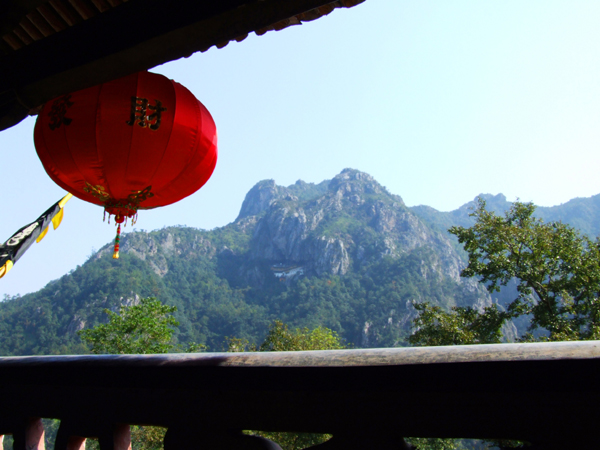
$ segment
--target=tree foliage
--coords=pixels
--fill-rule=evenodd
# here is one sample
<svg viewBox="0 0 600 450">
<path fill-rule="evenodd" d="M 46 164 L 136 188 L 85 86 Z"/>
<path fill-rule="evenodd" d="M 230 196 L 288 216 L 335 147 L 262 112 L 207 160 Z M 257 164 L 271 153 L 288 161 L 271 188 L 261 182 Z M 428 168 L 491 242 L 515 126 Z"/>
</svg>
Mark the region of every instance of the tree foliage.
<svg viewBox="0 0 600 450">
<path fill-rule="evenodd" d="M 436 438 L 406 438 L 407 442 L 415 446 L 417 450 L 467 450 L 467 449 L 460 440 L 447 438 L 446 439 Z"/>
<path fill-rule="evenodd" d="M 516 202 L 502 217 L 488 210 L 481 199 L 472 215 L 477 220 L 472 227 L 451 227 L 449 232 L 456 235 L 468 254 L 468 266 L 460 273 L 464 277 L 477 277 L 492 293 L 516 279 L 518 296 L 501 311 L 495 304 L 479 311 L 471 307 L 454 309 L 449 313 L 428 305 L 417 306 L 422 314 L 413 322 L 417 330 L 410 339 L 412 343 L 422 345 L 444 345 L 500 342 L 502 325 L 509 319 L 525 315 L 531 318 L 529 330 L 520 340 L 580 340 L 600 338 L 600 312 L 598 298 L 600 291 L 600 242 L 581 235 L 571 226 L 558 222 L 545 223 L 534 216 L 535 204 Z"/>
<path fill-rule="evenodd" d="M 172 341 L 174 328 L 180 324 L 172 315 L 178 308 L 165 305 L 155 298 L 140 299 L 140 304 L 129 306 L 122 305 L 118 314 L 105 308 L 104 312 L 110 317 L 108 323 L 97 325 L 90 329 L 79 330 L 78 334 L 89 347 L 92 353 L 99 354 L 154 354 L 167 353 L 178 349 Z M 197 346 L 193 345 L 188 350 L 198 350 Z"/>
<path fill-rule="evenodd" d="M 486 307 L 481 313 L 472 307 L 453 307 L 449 313 L 440 307 L 424 303 L 414 305 L 416 310 L 421 313 L 413 320 L 416 330 L 409 338 L 410 343 L 429 346 L 478 344 L 489 343 L 500 343 L 502 337 L 501 328 L 504 322 L 513 316 L 509 313 L 498 309 L 495 305 Z"/>
<path fill-rule="evenodd" d="M 347 348 L 336 332 L 325 327 L 319 326 L 311 330 L 306 327 L 302 328 L 290 329 L 288 325 L 276 319 L 271 325 L 268 333 L 264 340 L 258 347 L 244 339 L 236 338 L 226 338 L 228 352 L 251 351 L 293 351 L 316 350 L 334 350 Z"/>
</svg>

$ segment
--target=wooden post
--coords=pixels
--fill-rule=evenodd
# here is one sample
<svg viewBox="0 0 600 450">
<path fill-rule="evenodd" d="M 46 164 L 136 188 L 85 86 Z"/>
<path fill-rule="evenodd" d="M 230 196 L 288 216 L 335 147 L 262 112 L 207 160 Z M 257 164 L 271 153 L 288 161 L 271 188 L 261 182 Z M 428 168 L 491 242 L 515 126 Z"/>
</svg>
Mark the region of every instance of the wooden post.
<svg viewBox="0 0 600 450">
<path fill-rule="evenodd" d="M 45 434 L 43 424 L 41 418 L 27 418 L 15 431 L 13 435 L 14 440 L 13 449 L 16 450 L 45 450 L 45 444 L 44 440 Z"/>
<path fill-rule="evenodd" d="M 99 436 L 100 450 L 131 450 L 131 437 L 130 426 L 125 424 L 117 424 L 109 431 L 103 433 Z"/>
<path fill-rule="evenodd" d="M 86 438 L 78 436 L 70 436 L 67 441 L 67 445 L 66 450 L 85 450 L 85 448 Z M 55 450 L 60 450 L 56 448 L 56 446 L 55 445 Z"/>
<path fill-rule="evenodd" d="M 85 450 L 85 446 L 86 438 L 79 435 L 77 429 L 72 427 L 72 425 L 67 421 L 61 421 L 57 434 L 55 442 L 55 450 Z"/>
</svg>

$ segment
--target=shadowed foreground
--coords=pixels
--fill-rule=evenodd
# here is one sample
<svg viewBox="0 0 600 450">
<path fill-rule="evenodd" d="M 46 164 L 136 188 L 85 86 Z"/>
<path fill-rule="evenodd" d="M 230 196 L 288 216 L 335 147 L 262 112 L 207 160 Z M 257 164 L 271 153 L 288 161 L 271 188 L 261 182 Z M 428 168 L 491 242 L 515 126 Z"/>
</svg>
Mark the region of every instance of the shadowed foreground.
<svg viewBox="0 0 600 450">
<path fill-rule="evenodd" d="M 600 403 L 600 341 L 577 342 L 294 352 L 227 353 L 103 356 L 16 357 L 0 358 L 0 393 L 2 400 L 0 434 L 14 434 L 15 450 L 40 448 L 41 424 L 37 417 L 61 419 L 56 450 L 80 448 L 85 437 L 99 437 L 103 450 L 128 448 L 129 424 L 168 426 L 166 450 L 186 447 L 273 448 L 270 442 L 237 435 L 242 429 L 330 433 L 334 436 L 323 448 L 402 448 L 402 436 L 518 439 L 534 443 L 536 449 L 569 448 L 596 448 L 599 441 L 596 430 L 600 415 L 596 406 Z"/>
</svg>

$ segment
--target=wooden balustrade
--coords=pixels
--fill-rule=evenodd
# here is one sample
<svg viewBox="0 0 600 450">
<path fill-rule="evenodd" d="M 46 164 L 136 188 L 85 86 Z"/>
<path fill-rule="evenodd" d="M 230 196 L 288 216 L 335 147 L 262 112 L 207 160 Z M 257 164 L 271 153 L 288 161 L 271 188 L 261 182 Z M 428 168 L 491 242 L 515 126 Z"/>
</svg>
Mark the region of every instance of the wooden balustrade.
<svg viewBox="0 0 600 450">
<path fill-rule="evenodd" d="M 331 440 L 321 445 L 322 450 L 408 448 L 402 437 L 504 438 L 534 442 L 532 449 L 597 449 L 600 440 L 596 431 L 600 393 L 600 341 L 578 342 L 297 352 L 15 357 L 0 358 L 0 434 L 13 434 L 15 450 L 44 450 L 44 431 L 40 417 L 61 419 L 55 445 L 57 450 L 82 450 L 87 437 L 99 438 L 101 450 L 127 450 L 131 447 L 129 424 L 167 427 L 165 450 L 209 447 L 276 450 L 279 446 L 267 440 L 242 434 L 241 430 L 290 431 L 334 434 Z"/>
</svg>

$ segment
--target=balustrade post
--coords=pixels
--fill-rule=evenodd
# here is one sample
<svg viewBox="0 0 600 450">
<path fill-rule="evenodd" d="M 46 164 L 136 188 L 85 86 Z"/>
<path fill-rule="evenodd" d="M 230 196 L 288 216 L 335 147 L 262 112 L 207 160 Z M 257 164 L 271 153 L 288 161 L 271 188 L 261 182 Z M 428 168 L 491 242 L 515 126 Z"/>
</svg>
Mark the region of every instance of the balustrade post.
<svg viewBox="0 0 600 450">
<path fill-rule="evenodd" d="M 131 450 L 131 435 L 130 426 L 126 424 L 117 424 L 111 429 L 100 434 L 99 438 L 100 448 L 102 450 Z"/>
<path fill-rule="evenodd" d="M 54 443 L 54 450 L 85 450 L 85 437 L 81 436 L 75 427 L 67 420 L 61 420 L 56 435 L 56 440 Z"/>
<path fill-rule="evenodd" d="M 85 446 L 86 438 L 75 434 L 71 434 L 70 430 L 62 421 L 58 430 L 55 443 L 55 450 L 85 450 Z"/>
<path fill-rule="evenodd" d="M 85 450 L 86 437 L 75 436 L 71 436 L 68 440 L 66 450 Z"/>
<path fill-rule="evenodd" d="M 101 450 L 131 450 L 131 441 L 130 426 L 126 424 L 111 424 L 105 422 L 101 419 L 86 417 L 88 418 L 79 418 L 76 420 L 62 420 L 58 430 L 55 445 L 55 450 L 85 450 L 86 437 L 98 437 Z"/>
<path fill-rule="evenodd" d="M 13 450 L 45 450 L 45 444 L 44 440 L 45 434 L 44 427 L 41 418 L 27 418 L 18 426 L 16 428 L 13 434 L 14 441 L 13 446 Z"/>
</svg>

